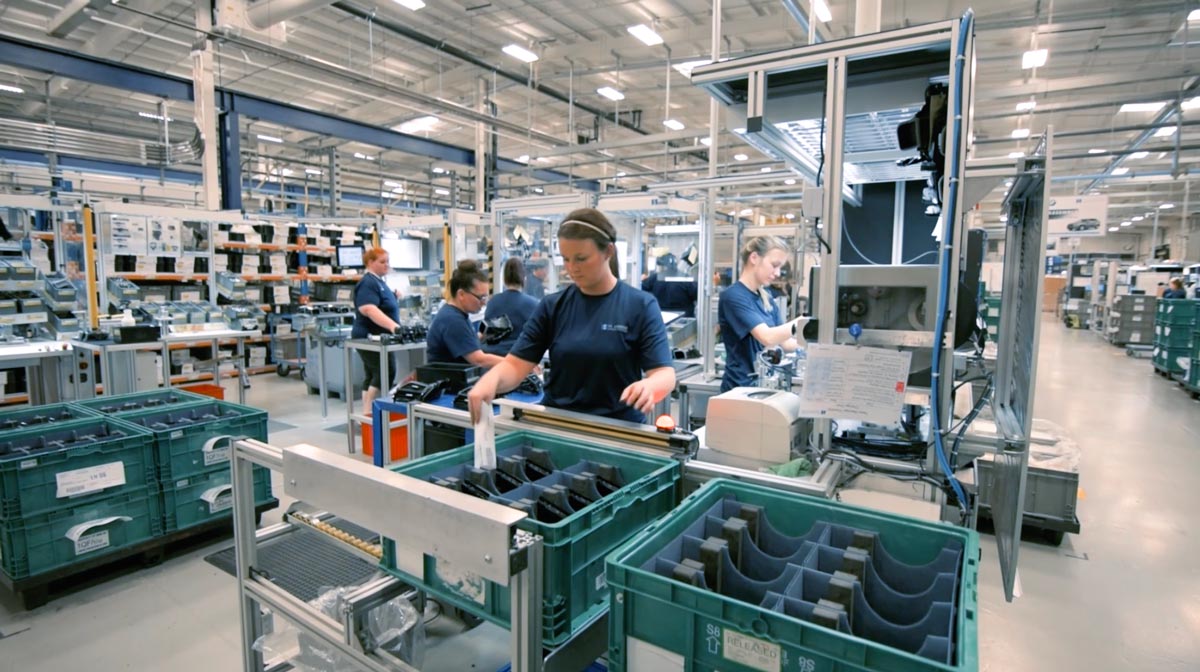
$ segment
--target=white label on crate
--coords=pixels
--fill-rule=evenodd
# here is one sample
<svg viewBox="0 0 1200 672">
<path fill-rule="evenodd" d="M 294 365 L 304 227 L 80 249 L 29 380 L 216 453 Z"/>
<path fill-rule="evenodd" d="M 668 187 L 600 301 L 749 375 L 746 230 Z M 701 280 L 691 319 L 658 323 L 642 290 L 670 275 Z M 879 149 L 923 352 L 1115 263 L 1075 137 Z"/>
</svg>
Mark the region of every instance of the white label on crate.
<svg viewBox="0 0 1200 672">
<path fill-rule="evenodd" d="M 684 656 L 633 637 L 626 637 L 626 668 L 632 672 L 639 672 L 645 670 L 651 670 L 655 672 L 684 672 L 686 661 Z"/>
<path fill-rule="evenodd" d="M 220 435 L 209 439 L 202 448 L 203 461 L 205 466 L 209 466 L 220 463 L 229 462 L 231 455 L 231 445 L 232 437 L 227 435 Z M 223 447 L 217 448 L 217 444 L 224 442 Z"/>
<path fill-rule="evenodd" d="M 97 532 L 80 537 L 75 543 L 75 554 L 78 555 L 108 547 L 110 545 L 109 532 L 105 530 Z"/>
<path fill-rule="evenodd" d="M 207 490 L 201 495 L 201 499 L 208 504 L 209 515 L 214 514 L 231 509 L 233 504 L 232 491 L 232 485 L 228 484 L 224 484 Z"/>
<path fill-rule="evenodd" d="M 72 497 L 99 491 L 108 488 L 126 484 L 124 462 L 114 462 L 92 467 L 56 473 L 57 489 L 56 498 Z"/>
<path fill-rule="evenodd" d="M 1140 315 L 1135 315 L 1131 317 L 1131 321 L 1135 322 L 1139 322 L 1143 321 L 1143 317 Z"/>
<path fill-rule="evenodd" d="M 779 672 L 781 668 L 781 646 L 730 630 L 725 628 L 723 640 L 723 655 L 725 659 L 765 672 Z"/>
<path fill-rule="evenodd" d="M 175 439 L 182 438 L 185 433 L 181 430 L 175 430 L 170 433 L 170 439 Z"/>
<path fill-rule="evenodd" d="M 22 470 L 32 468 L 37 466 L 39 462 L 35 459 L 31 459 L 29 460 L 25 460 L 20 462 L 19 467 Z"/>
<path fill-rule="evenodd" d="M 1164 336 L 1168 336 L 1169 337 L 1171 333 L 1171 328 L 1169 327 L 1164 327 L 1163 334 Z"/>
<path fill-rule="evenodd" d="M 1130 334 L 1130 342 L 1141 342 L 1142 336 L 1140 332 L 1135 332 Z"/>
<path fill-rule="evenodd" d="M 89 531 L 95 528 L 104 526 L 117 521 L 130 522 L 133 518 L 126 516 L 113 516 L 81 523 L 69 528 L 64 537 L 74 543 L 76 556 L 82 554 L 108 547 L 110 543 L 108 530 L 102 530 L 88 534 Z"/>
<path fill-rule="evenodd" d="M 437 575 L 449 589 L 484 606 L 486 601 L 486 580 L 474 573 L 456 568 L 451 562 L 438 556 L 434 556 L 437 564 Z"/>
<path fill-rule="evenodd" d="M 604 570 L 602 565 L 600 574 L 597 575 L 595 579 L 595 589 L 598 591 L 606 590 L 608 586 L 605 575 Z"/>
</svg>

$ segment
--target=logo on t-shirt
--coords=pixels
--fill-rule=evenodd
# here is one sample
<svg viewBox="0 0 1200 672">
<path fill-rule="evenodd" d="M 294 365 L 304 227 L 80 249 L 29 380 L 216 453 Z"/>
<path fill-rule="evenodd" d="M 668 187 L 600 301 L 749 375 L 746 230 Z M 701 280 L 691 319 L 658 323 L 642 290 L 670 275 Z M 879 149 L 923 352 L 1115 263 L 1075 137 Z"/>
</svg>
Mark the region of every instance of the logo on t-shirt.
<svg viewBox="0 0 1200 672">
<path fill-rule="evenodd" d="M 628 333 L 628 326 L 623 324 L 601 324 L 601 331 L 609 331 L 621 333 Z"/>
</svg>

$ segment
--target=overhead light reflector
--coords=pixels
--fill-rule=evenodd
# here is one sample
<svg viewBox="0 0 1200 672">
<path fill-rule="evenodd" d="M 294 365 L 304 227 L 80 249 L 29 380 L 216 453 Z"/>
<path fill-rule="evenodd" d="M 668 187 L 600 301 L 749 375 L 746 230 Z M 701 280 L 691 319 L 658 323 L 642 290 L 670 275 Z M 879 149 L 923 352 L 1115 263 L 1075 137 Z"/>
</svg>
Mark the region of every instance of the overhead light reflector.
<svg viewBox="0 0 1200 672">
<path fill-rule="evenodd" d="M 1104 154 L 1108 151 L 1107 150 L 1095 148 L 1093 148 L 1088 150 L 1088 153 L 1096 155 L 1100 154 Z"/>
<path fill-rule="evenodd" d="M 280 137 L 258 134 L 255 136 L 260 140 L 268 142 L 277 143 L 282 143 L 283 141 Z"/>
<path fill-rule="evenodd" d="M 1114 232 L 1119 231 L 1119 227 L 1109 227 L 1108 230 L 1110 232 Z"/>
<path fill-rule="evenodd" d="M 16 86 L 8 85 L 4 84 L 0 84 L 0 91 L 17 94 L 21 94 L 25 93 L 24 89 Z"/>
<path fill-rule="evenodd" d="M 1119 167 L 1112 170 L 1112 175 L 1117 176 L 1121 176 L 1125 175 L 1129 173 L 1129 168 L 1125 167 Z"/>
<path fill-rule="evenodd" d="M 430 131 L 439 121 L 438 117 L 429 115 L 407 120 L 394 128 L 403 133 L 417 133 Z"/>
<path fill-rule="evenodd" d="M 1167 103 L 1159 100 L 1159 102 L 1139 103 L 1130 103 L 1122 105 L 1119 109 L 1121 113 L 1144 112 L 1156 112 L 1162 109 Z"/>
<path fill-rule="evenodd" d="M 529 50 L 514 44 L 510 44 L 502 49 L 503 52 L 512 57 L 527 63 L 535 62 L 539 59 L 538 55 Z"/>
<path fill-rule="evenodd" d="M 443 168 L 434 166 L 436 167 L 431 168 L 433 174 L 444 174 L 448 171 L 447 170 Z"/>
<path fill-rule="evenodd" d="M 766 173 L 770 173 L 772 169 L 769 167 L 762 167 L 759 172 Z"/>
<path fill-rule="evenodd" d="M 1016 104 L 1016 112 L 1028 112 L 1034 110 L 1036 107 L 1036 101 L 1024 101 Z"/>
<path fill-rule="evenodd" d="M 744 161 L 748 160 L 749 156 L 743 153 L 735 154 L 733 158 L 737 161 Z"/>
<path fill-rule="evenodd" d="M 1144 220 L 1144 217 L 1139 215 L 1140 216 L 1135 216 L 1131 218 L 1132 223 L 1133 222 L 1139 222 Z"/>
<path fill-rule="evenodd" d="M 1120 226 L 1123 227 L 1127 227 L 1132 226 L 1132 221 L 1128 220 L 1124 220 L 1126 221 L 1121 222 Z"/>
<path fill-rule="evenodd" d="M 1181 103 L 1181 109 L 1188 111 L 1200 108 L 1200 96 L 1197 96 L 1190 99 L 1186 100 Z M 0 90 L 3 90 L 1 86 Z"/>
<path fill-rule="evenodd" d="M 621 178 L 619 177 L 624 177 L 628 174 L 626 172 L 622 171 L 623 172 L 618 172 L 616 173 L 616 177 Z"/>
<path fill-rule="evenodd" d="M 515 160 L 516 162 L 524 164 L 528 164 L 530 158 L 528 154 L 518 156 Z"/>
<path fill-rule="evenodd" d="M 450 195 L 450 191 L 446 189 L 442 188 L 434 189 L 434 193 L 438 195 L 446 196 Z"/>
<path fill-rule="evenodd" d="M 415 11 L 422 9 L 427 5 L 421 0 L 393 0 L 398 4 L 410 10 Z"/>
<path fill-rule="evenodd" d="M 149 119 L 160 121 L 164 120 L 164 117 L 161 115 L 145 112 L 138 112 L 138 116 Z M 165 121 L 175 121 L 171 118 L 167 117 Z"/>
<path fill-rule="evenodd" d="M 794 185 L 796 184 L 796 180 L 793 178 L 789 178 L 784 180 L 784 184 L 789 186 Z"/>
<path fill-rule="evenodd" d="M 628 32 L 648 46 L 654 46 L 663 44 L 664 40 L 660 35 L 648 26 L 643 23 L 627 27 Z"/>
<path fill-rule="evenodd" d="M 597 88 L 598 94 L 613 101 L 619 101 L 624 99 L 625 95 L 621 92 L 609 86 Z"/>
<path fill-rule="evenodd" d="M 1022 69 L 1029 69 L 1041 67 L 1045 65 L 1048 59 L 1048 49 L 1038 49 L 1024 52 L 1022 59 Z"/>
<path fill-rule="evenodd" d="M 1030 129 L 1019 128 L 1015 129 L 1011 132 L 1011 137 L 1014 139 L 1023 139 L 1028 138 L 1030 134 Z"/>
<path fill-rule="evenodd" d="M 1163 210 L 1167 210 L 1172 209 L 1175 207 L 1173 203 L 1164 203 L 1159 206 L 1159 209 Z"/>
<path fill-rule="evenodd" d="M 813 0 L 812 5 L 812 9 L 817 19 L 821 22 L 826 23 L 832 21 L 832 15 L 830 9 L 825 0 Z"/>
<path fill-rule="evenodd" d="M 1008 154 L 1008 158 L 1013 159 L 1021 158 L 1025 156 L 1024 152 L 1016 151 L 1017 152 L 1012 152 Z"/>
<path fill-rule="evenodd" d="M 1153 137 L 1169 137 L 1175 134 L 1176 130 L 1176 126 L 1169 126 L 1165 127 L 1162 127 L 1156 130 Z"/>
<path fill-rule="evenodd" d="M 323 171 L 321 169 L 311 168 L 306 168 L 304 173 L 311 175 L 323 175 Z"/>
<path fill-rule="evenodd" d="M 1135 152 L 1129 155 L 1129 159 L 1134 160 L 1138 160 L 1146 158 L 1148 156 L 1148 152 L 1142 151 L 1138 151 L 1140 152 Z"/>
<path fill-rule="evenodd" d="M 1187 20 L 1189 22 L 1200 22 L 1200 9 L 1196 9 L 1191 11 L 1188 15 Z"/>
<path fill-rule="evenodd" d="M 700 139 L 700 143 L 705 146 L 711 146 L 712 142 L 711 137 L 704 137 Z"/>
<path fill-rule="evenodd" d="M 676 119 L 666 119 L 663 123 L 664 126 L 672 130 L 678 131 L 683 130 L 686 128 L 685 124 L 680 121 Z"/>
</svg>

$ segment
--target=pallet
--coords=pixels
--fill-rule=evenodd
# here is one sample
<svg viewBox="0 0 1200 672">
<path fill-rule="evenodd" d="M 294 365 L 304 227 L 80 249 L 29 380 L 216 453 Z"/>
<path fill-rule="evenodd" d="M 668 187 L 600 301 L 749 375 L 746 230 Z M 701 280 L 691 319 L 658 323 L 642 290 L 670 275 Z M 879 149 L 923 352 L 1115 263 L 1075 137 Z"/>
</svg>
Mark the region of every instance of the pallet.
<svg viewBox="0 0 1200 672">
<path fill-rule="evenodd" d="M 16 597 L 21 608 L 27 612 L 45 605 L 53 597 L 61 596 L 71 589 L 99 583 L 124 573 L 136 559 L 141 567 L 151 567 L 162 563 L 168 556 L 168 546 L 184 545 L 191 540 L 193 546 L 201 542 L 205 543 L 232 535 L 232 518 L 217 520 L 154 538 L 107 555 L 23 579 L 13 580 L 0 570 L 0 584 Z M 256 525 L 260 522 L 263 512 L 278 507 L 278 501 L 256 507 L 255 515 Z M 180 548 L 175 554 L 191 549 Z"/>
<path fill-rule="evenodd" d="M 1180 381 L 1179 383 L 1189 395 L 1194 400 L 1200 399 L 1200 386 L 1194 386 L 1190 385 L 1185 381 Z"/>
</svg>

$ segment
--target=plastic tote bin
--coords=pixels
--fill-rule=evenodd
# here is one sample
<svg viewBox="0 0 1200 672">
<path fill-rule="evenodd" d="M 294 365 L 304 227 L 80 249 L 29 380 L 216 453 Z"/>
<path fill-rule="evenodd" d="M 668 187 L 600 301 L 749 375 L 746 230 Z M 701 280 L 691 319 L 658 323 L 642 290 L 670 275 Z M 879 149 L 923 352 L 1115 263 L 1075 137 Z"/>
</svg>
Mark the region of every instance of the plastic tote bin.
<svg viewBox="0 0 1200 672">
<path fill-rule="evenodd" d="M 701 487 L 679 506 L 608 557 L 607 578 L 611 591 L 609 669 L 627 670 L 671 669 L 736 671 L 773 670 L 925 672 L 978 670 L 976 599 L 979 546 L 976 532 L 717 478 Z"/>
<path fill-rule="evenodd" d="M 642 527 L 674 508 L 680 465 L 673 459 L 598 447 L 530 432 L 514 432 L 497 437 L 498 470 L 492 471 L 473 470 L 474 446 L 429 456 L 395 467 L 394 471 L 416 478 L 425 479 L 519 508 L 529 506 L 533 516 L 517 524 L 520 528 L 543 537 L 543 641 L 548 645 L 558 645 L 607 607 L 604 557 Z M 472 614 L 507 628 L 510 621 L 510 590 L 477 577 L 443 573 L 435 557 L 424 555 L 421 568 L 397 568 L 393 540 L 385 540 L 383 564 L 385 570 Z"/>
<path fill-rule="evenodd" d="M 391 431 L 388 462 L 396 462 L 406 459 L 408 455 L 408 426 L 392 427 Z M 374 451 L 374 442 L 373 423 L 365 420 L 360 426 L 360 438 L 362 446 L 362 451 L 365 456 L 373 457 Z M 405 419 L 406 415 L 401 413 L 387 413 L 384 417 L 390 417 L 390 421 L 393 422 Z"/>
<path fill-rule="evenodd" d="M 34 427 L 41 427 L 53 425 L 59 427 L 66 423 L 82 420 L 94 419 L 100 415 L 94 411 L 67 403 L 54 404 L 9 410 L 0 412 L 0 433 Z"/>
<path fill-rule="evenodd" d="M 199 395 L 220 400 L 224 400 L 224 389 L 220 384 L 206 383 L 199 383 L 184 386 L 176 389 L 181 389 Z"/>
<path fill-rule="evenodd" d="M 9 578 L 16 580 L 34 576 L 77 563 L 86 562 L 162 535 L 162 523 L 157 493 L 151 489 L 144 488 L 110 497 L 101 501 L 25 518 L 0 521 L 0 566 Z"/>
<path fill-rule="evenodd" d="M 199 402 L 178 407 L 149 409 L 119 414 L 119 422 L 128 423 L 153 433 L 155 444 L 155 461 L 158 477 L 166 488 L 177 480 L 216 470 L 228 470 L 232 439 L 246 437 L 266 442 L 268 438 L 268 414 L 264 411 L 248 407 L 201 397 Z"/>
<path fill-rule="evenodd" d="M 209 401 L 205 396 L 173 388 L 166 388 L 124 395 L 111 396 L 73 402 L 73 405 L 106 415 L 116 415 L 153 408 L 171 407 Z"/>
<path fill-rule="evenodd" d="M 163 529 L 168 533 L 186 529 L 215 520 L 226 519 L 231 516 L 233 502 L 230 470 L 224 470 L 181 479 L 162 490 Z M 269 469 L 254 466 L 254 497 L 256 507 L 278 503 L 273 496 Z"/>
<path fill-rule="evenodd" d="M 153 436 L 146 430 L 109 418 L 97 416 L 91 419 L 0 433 L 0 519 L 11 519 L 79 505 L 154 485 L 156 481 L 153 458 Z"/>
</svg>

